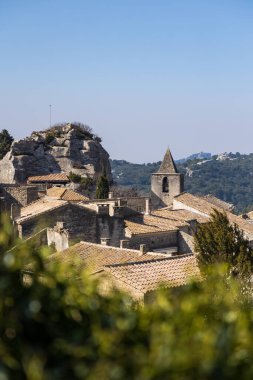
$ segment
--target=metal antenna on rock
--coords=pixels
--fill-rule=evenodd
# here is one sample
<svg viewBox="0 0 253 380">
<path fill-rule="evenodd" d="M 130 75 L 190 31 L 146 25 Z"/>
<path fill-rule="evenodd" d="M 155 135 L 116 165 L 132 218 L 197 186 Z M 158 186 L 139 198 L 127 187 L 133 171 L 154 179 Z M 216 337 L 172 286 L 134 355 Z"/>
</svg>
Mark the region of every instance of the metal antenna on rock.
<svg viewBox="0 0 253 380">
<path fill-rule="evenodd" d="M 52 105 L 51 104 L 49 105 L 50 111 L 50 116 L 49 114 L 50 118 L 50 129 L 51 127 L 51 109 Z"/>
</svg>

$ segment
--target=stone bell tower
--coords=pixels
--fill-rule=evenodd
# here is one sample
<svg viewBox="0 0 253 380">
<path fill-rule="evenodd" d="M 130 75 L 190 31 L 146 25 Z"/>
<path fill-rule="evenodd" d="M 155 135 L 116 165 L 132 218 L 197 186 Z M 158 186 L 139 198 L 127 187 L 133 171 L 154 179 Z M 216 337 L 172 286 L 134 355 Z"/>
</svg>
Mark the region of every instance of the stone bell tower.
<svg viewBox="0 0 253 380">
<path fill-rule="evenodd" d="M 184 191 L 184 175 L 179 173 L 178 172 L 173 158 L 169 149 L 167 149 L 164 158 L 158 171 L 152 174 L 151 179 L 151 201 L 152 209 L 156 209 L 172 205 L 173 200 L 174 196 L 178 195 Z"/>
</svg>

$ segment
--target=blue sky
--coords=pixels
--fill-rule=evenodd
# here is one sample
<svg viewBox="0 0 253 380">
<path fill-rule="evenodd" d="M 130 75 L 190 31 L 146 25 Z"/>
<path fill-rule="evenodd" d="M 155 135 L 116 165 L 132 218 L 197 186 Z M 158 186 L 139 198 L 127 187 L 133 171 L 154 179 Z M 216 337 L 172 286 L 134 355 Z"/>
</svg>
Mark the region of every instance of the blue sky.
<svg viewBox="0 0 253 380">
<path fill-rule="evenodd" d="M 6 128 L 17 138 L 25 137 L 35 130 L 41 130 L 49 126 L 49 104 L 52 104 L 52 123 L 64 121 L 80 121 L 91 126 L 103 139 L 103 144 L 112 158 L 128 160 L 134 162 L 152 162 L 161 159 L 168 145 L 177 159 L 202 150 L 215 153 L 227 151 L 253 152 L 253 0 L 92 0 L 0 0 L 0 81 L 1 85 L 0 102 L 1 128 Z"/>
</svg>

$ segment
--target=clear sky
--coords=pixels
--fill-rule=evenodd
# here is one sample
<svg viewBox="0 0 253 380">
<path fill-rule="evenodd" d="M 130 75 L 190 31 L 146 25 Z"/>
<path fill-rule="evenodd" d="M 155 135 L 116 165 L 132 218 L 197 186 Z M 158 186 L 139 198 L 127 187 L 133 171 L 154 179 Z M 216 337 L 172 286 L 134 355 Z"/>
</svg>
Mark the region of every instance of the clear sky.
<svg viewBox="0 0 253 380">
<path fill-rule="evenodd" d="M 52 104 L 52 123 L 64 121 L 80 121 L 91 126 L 103 139 L 103 144 L 112 158 L 138 162 L 152 162 L 161 159 L 167 147 L 171 148 L 175 158 L 180 158 L 201 150 L 215 153 L 227 151 L 253 152 L 253 0 L 75 0 L 0 0 L 0 103 L 1 129 L 6 128 L 17 138 L 25 137 L 35 130 L 41 130 L 49 126 L 49 104 Z"/>
</svg>

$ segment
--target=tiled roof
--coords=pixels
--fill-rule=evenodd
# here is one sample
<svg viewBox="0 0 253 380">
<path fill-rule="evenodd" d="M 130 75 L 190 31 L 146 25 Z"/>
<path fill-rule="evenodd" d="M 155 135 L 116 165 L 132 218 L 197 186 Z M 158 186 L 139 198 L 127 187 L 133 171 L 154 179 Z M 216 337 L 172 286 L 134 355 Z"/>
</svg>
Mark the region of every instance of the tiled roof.
<svg viewBox="0 0 253 380">
<path fill-rule="evenodd" d="M 69 182 L 69 180 L 68 176 L 64 173 L 52 173 L 52 174 L 37 176 L 32 176 L 28 177 L 28 182 Z"/>
<path fill-rule="evenodd" d="M 223 208 L 223 209 L 228 211 L 232 211 L 234 207 L 235 206 L 231 203 L 226 202 L 210 194 L 207 195 L 201 196 L 210 203 L 214 205 L 215 206 Z"/>
<path fill-rule="evenodd" d="M 249 234 L 253 234 L 253 224 L 250 223 L 238 216 L 232 213 L 227 211 L 223 208 L 216 206 L 200 196 L 195 196 L 191 194 L 187 193 L 182 193 L 174 198 L 174 199 L 195 210 L 207 215 L 210 215 L 213 211 L 215 209 L 221 212 L 225 211 L 227 215 L 230 222 L 231 223 L 236 223 L 239 227 L 241 229 L 245 232 Z"/>
<path fill-rule="evenodd" d="M 21 222 L 29 219 L 33 217 L 61 207 L 67 204 L 67 202 L 63 200 L 49 200 L 45 198 L 42 199 L 34 202 L 25 207 L 21 207 L 21 214 L 19 218 L 17 218 L 17 222 Z"/>
<path fill-rule="evenodd" d="M 170 151 L 171 150 L 167 149 L 163 160 L 157 173 L 178 173 L 176 166 Z"/>
<path fill-rule="evenodd" d="M 253 211 L 251 211 L 246 214 L 248 217 L 248 218 L 252 220 L 253 218 Z"/>
<path fill-rule="evenodd" d="M 228 218 L 231 223 L 236 223 L 240 229 L 241 229 L 247 233 L 251 235 L 253 235 L 253 224 L 252 224 L 246 220 L 245 220 L 240 217 L 229 212 L 227 212 Z"/>
<path fill-rule="evenodd" d="M 166 207 L 153 211 L 152 214 L 162 218 L 167 218 L 165 219 L 172 220 L 189 222 L 192 220 L 196 220 L 200 223 L 205 223 L 207 220 L 207 218 L 201 215 L 187 210 L 181 209 L 177 210 L 173 210 L 172 211 L 170 207 Z"/>
<path fill-rule="evenodd" d="M 80 268 L 86 268 L 90 274 L 95 273 L 99 271 L 104 270 L 104 266 L 114 264 L 132 262 L 146 261 L 150 261 L 163 258 L 158 254 L 148 253 L 144 255 L 140 256 L 140 252 L 136 250 L 120 248 L 109 246 L 104 246 L 100 244 L 96 244 L 87 242 L 81 242 L 76 244 L 70 248 L 59 253 L 55 253 L 49 257 L 49 260 L 60 260 L 64 262 L 72 262 L 76 258 L 80 260 Z"/>
<path fill-rule="evenodd" d="M 191 255 L 185 255 L 157 260 L 145 262 L 134 263 L 115 265 L 109 265 L 104 269 L 120 281 L 135 289 L 144 293 L 156 289 L 159 285 L 167 287 L 175 287 L 185 285 L 192 279 L 200 280 L 201 276 L 195 255 L 189 254 Z"/>
<path fill-rule="evenodd" d="M 78 193 L 74 191 L 69 189 L 56 187 L 53 187 L 47 190 L 47 195 L 50 197 L 52 197 L 68 201 L 85 201 L 89 200 L 88 198 L 83 195 Z"/>
<path fill-rule="evenodd" d="M 208 215 L 213 212 L 213 209 L 216 209 L 220 211 L 224 211 L 221 207 L 217 206 L 215 206 L 202 197 L 200 196 L 193 195 L 185 192 L 174 197 L 175 201 L 178 201 L 204 214 Z"/>
<path fill-rule="evenodd" d="M 132 235 L 149 234 L 159 232 L 176 231 L 180 227 L 187 226 L 190 220 L 197 219 L 201 223 L 206 221 L 206 218 L 203 217 L 194 213 L 183 210 L 171 210 L 168 208 L 164 208 L 153 212 L 149 215 L 140 215 L 132 217 L 128 217 L 125 221 L 126 228 L 128 228 Z"/>
<path fill-rule="evenodd" d="M 158 226 L 146 224 L 142 219 L 140 219 L 138 220 L 137 218 L 133 220 L 125 220 L 125 224 L 128 229 L 131 233 L 133 235 L 148 234 L 165 232 L 173 230 L 177 230 L 177 228 L 167 226 L 167 228 L 159 228 Z"/>
</svg>

